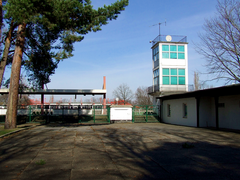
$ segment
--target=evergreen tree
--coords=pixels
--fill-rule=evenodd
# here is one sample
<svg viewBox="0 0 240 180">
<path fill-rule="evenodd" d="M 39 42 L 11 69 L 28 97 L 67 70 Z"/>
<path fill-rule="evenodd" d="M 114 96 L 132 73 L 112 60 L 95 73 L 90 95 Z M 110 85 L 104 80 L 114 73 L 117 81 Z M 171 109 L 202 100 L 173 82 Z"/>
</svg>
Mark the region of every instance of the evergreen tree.
<svg viewBox="0 0 240 180">
<path fill-rule="evenodd" d="M 35 50 L 31 55 L 29 59 L 28 67 L 34 71 L 32 72 L 37 72 L 39 64 L 41 64 L 42 58 L 46 58 L 46 64 L 40 67 L 42 70 L 51 74 L 52 70 L 56 68 L 57 63 L 56 62 L 69 57 L 72 56 L 73 47 L 73 43 L 83 40 L 83 36 L 89 32 L 93 31 L 95 32 L 101 30 L 101 25 L 106 25 L 109 20 L 116 19 L 120 11 L 124 10 L 124 7 L 128 5 L 128 0 L 120 0 L 108 6 L 105 6 L 96 10 L 92 6 L 90 0 L 15 0 L 9 0 L 6 5 L 6 18 L 11 19 L 18 25 L 18 27 L 15 45 L 15 50 L 12 65 L 7 113 L 5 123 L 5 128 L 7 129 L 16 127 L 18 93 L 20 73 L 24 49 L 26 49 L 25 45 L 28 41 L 26 37 L 35 36 L 40 38 L 47 37 L 50 39 L 43 41 L 44 47 Z M 60 44 L 56 47 L 60 52 L 53 54 L 51 51 L 56 41 L 60 41 Z M 35 31 L 31 31 L 36 27 L 40 27 L 43 31 L 43 36 Z M 52 68 L 48 70 L 45 69 L 50 62 Z M 41 54 L 45 55 L 41 58 L 37 57 Z M 53 57 L 56 60 L 54 64 Z M 49 77 L 42 77 L 46 79 Z M 38 74 L 34 73 L 37 77 Z"/>
</svg>

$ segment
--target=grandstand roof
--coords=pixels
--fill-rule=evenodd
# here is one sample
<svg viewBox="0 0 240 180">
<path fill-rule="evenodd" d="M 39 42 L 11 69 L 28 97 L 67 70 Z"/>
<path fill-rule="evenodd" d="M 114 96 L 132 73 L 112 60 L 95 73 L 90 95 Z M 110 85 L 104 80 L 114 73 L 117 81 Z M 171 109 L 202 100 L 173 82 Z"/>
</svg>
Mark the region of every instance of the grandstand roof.
<svg viewBox="0 0 240 180">
<path fill-rule="evenodd" d="M 102 95 L 106 94 L 107 90 L 105 89 L 41 89 L 39 90 L 27 90 L 19 91 L 19 94 L 43 94 L 60 95 L 73 95 L 71 94 L 78 95 Z M 0 94 L 7 94 L 9 93 L 9 89 L 0 89 Z"/>
</svg>

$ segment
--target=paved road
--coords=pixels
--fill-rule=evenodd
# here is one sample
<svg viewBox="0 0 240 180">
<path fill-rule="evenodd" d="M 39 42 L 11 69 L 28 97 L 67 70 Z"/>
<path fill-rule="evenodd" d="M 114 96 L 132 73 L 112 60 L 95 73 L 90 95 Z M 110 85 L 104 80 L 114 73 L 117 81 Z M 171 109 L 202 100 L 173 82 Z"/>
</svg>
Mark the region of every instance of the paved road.
<svg viewBox="0 0 240 180">
<path fill-rule="evenodd" d="M 227 132 L 163 124 L 136 124 L 118 124 L 87 126 L 41 126 L 18 133 L 6 138 L 0 139 L 0 179 L 5 180 L 11 180 L 15 179 L 26 180 L 52 179 L 63 180 L 96 179 L 141 179 L 192 179 L 196 180 L 201 179 L 228 179 L 240 179 L 240 133 Z M 192 148 L 182 148 L 183 143 L 195 146 Z M 43 165 L 36 164 L 42 160 L 45 164 Z"/>
</svg>

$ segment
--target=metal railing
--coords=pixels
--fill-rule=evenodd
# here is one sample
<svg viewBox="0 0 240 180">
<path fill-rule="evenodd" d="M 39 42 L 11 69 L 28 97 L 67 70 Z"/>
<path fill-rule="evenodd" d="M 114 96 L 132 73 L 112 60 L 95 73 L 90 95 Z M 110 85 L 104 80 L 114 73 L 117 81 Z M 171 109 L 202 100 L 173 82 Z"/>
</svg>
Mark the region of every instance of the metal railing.
<svg viewBox="0 0 240 180">
<path fill-rule="evenodd" d="M 80 106 L 76 106 L 66 105 L 62 106 L 36 105 L 29 105 L 25 106 L 18 106 L 17 115 L 17 123 L 20 124 L 30 122 L 38 122 L 43 123 L 56 122 L 77 123 L 89 123 L 93 124 L 98 123 L 110 123 L 110 106 L 108 105 L 93 105 L 92 108 L 80 108 Z M 4 122 L 5 121 L 6 111 L 6 106 L 4 106 L 4 108 L 0 110 L 0 122 Z"/>
<path fill-rule="evenodd" d="M 170 42 L 174 42 L 178 42 L 187 43 L 187 36 L 181 36 L 175 35 L 171 35 L 172 39 Z M 152 41 L 152 45 L 153 47 L 156 43 L 161 42 L 169 42 L 169 41 L 166 40 L 167 35 L 160 35 L 159 37 L 159 35 Z"/>
<path fill-rule="evenodd" d="M 188 88 L 188 92 L 190 91 L 194 91 L 194 87 L 191 83 L 190 85 L 156 85 L 148 87 L 148 93 L 161 92 L 159 91 L 164 92 L 172 92 L 176 91 L 183 92 L 187 92 L 186 89 L 187 88 Z"/>
<path fill-rule="evenodd" d="M 132 109 L 132 122 L 135 123 L 143 123 L 141 122 L 147 123 L 159 122 L 159 106 L 157 105 L 134 105 Z"/>
</svg>

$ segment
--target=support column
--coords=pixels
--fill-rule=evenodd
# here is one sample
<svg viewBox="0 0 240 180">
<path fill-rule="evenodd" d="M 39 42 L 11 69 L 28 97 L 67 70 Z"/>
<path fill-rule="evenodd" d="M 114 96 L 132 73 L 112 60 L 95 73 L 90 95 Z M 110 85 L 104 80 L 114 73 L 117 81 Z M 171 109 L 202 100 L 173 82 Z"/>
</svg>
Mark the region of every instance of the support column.
<svg viewBox="0 0 240 180">
<path fill-rule="evenodd" d="M 215 98 L 214 96 L 215 104 L 215 114 L 216 126 L 217 130 L 219 127 L 219 122 L 218 109 L 218 104 L 219 98 L 217 95 Z"/>
<path fill-rule="evenodd" d="M 104 94 L 103 97 L 103 104 L 104 114 L 106 114 L 106 94 Z M 104 76 L 103 79 L 103 89 L 106 90 L 106 76 Z"/>
<path fill-rule="evenodd" d="M 41 94 L 41 115 L 45 114 L 44 113 L 44 94 Z M 44 83 L 42 81 L 42 91 L 44 88 Z"/>
<path fill-rule="evenodd" d="M 196 99 L 196 105 L 197 119 L 197 127 L 199 127 L 199 115 L 200 117 L 199 111 L 200 101 L 200 97 L 195 97 Z"/>
<path fill-rule="evenodd" d="M 163 122 L 163 101 L 164 100 L 160 99 L 160 104 L 159 111 L 160 115 L 159 113 L 160 121 L 161 122 Z"/>
</svg>

